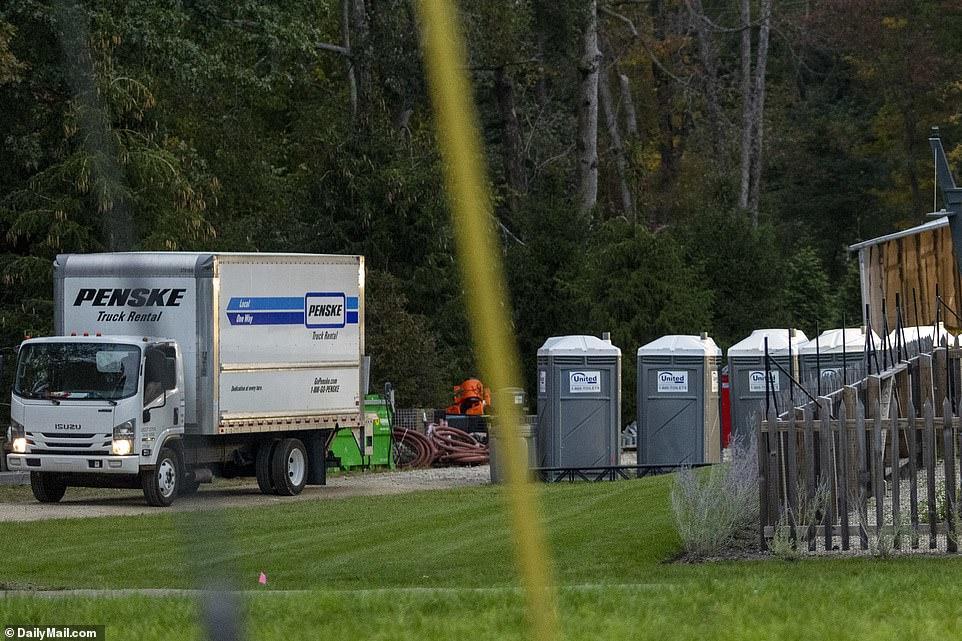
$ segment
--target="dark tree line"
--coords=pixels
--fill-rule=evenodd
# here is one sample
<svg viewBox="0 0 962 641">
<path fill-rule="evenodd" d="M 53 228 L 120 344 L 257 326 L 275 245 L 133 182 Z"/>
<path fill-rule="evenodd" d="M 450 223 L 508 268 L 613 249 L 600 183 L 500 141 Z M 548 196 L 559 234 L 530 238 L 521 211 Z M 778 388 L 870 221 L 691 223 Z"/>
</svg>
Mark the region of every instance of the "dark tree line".
<svg viewBox="0 0 962 641">
<path fill-rule="evenodd" d="M 512 296 L 516 333 L 530 375 L 537 347 L 551 334 L 609 332 L 625 352 L 626 390 L 633 390 L 631 363 L 636 347 L 665 333 L 709 331 L 725 346 L 760 326 L 827 326 L 858 315 L 856 276 L 845 248 L 852 242 L 920 221 L 932 207 L 931 165 L 925 140 L 929 125 L 939 123 L 956 159 L 962 153 L 958 71 L 962 10 L 954 1 L 864 0 L 524 0 L 508 2 L 462 0 L 460 6 Z M 465 291 L 458 279 L 412 5 L 406 0 L 319 0 L 159 3 L 146 0 L 6 0 L 0 8 L 0 347 L 50 330 L 50 262 L 57 253 L 131 249 L 338 252 L 364 253 L 370 267 L 368 330 L 375 380 L 396 382 L 404 405 L 443 405 L 450 385 L 475 371 L 464 315 Z"/>
</svg>

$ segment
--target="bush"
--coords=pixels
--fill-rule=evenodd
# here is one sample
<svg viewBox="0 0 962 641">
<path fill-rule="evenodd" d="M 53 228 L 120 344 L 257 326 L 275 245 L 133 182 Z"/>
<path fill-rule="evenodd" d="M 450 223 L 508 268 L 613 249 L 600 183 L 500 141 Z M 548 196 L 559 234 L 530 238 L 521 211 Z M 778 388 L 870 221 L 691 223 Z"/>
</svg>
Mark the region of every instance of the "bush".
<svg viewBox="0 0 962 641">
<path fill-rule="evenodd" d="M 753 438 L 732 445 L 732 461 L 700 471 L 685 469 L 678 473 L 671 494 L 672 509 L 677 529 L 687 553 L 695 557 L 714 556 L 734 547 L 741 538 L 752 535 L 758 524 L 757 449 Z"/>
</svg>

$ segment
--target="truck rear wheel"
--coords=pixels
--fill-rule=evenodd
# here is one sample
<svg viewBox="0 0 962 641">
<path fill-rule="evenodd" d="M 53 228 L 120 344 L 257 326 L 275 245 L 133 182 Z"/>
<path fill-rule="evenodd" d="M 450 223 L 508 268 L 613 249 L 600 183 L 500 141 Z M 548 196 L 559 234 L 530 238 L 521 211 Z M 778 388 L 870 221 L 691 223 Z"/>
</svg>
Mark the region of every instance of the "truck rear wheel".
<svg viewBox="0 0 962 641">
<path fill-rule="evenodd" d="M 30 477 L 31 488 L 34 496 L 40 503 L 54 503 L 58 502 L 63 498 L 67 486 L 63 478 L 56 474 L 39 472 L 31 472 Z"/>
<path fill-rule="evenodd" d="M 308 460 L 306 448 L 299 439 L 291 438 L 286 438 L 276 445 L 272 458 L 272 473 L 274 490 L 278 495 L 293 496 L 299 494 L 306 484 L 308 468 Z"/>
<path fill-rule="evenodd" d="M 156 507 L 165 507 L 170 506 L 177 495 L 182 476 L 180 461 L 173 449 L 165 447 L 160 450 L 155 469 L 141 471 L 141 483 L 147 504 Z"/>
<path fill-rule="evenodd" d="M 274 450 L 280 441 L 278 438 L 272 438 L 261 441 L 258 447 L 255 460 L 255 473 L 258 485 L 263 494 L 276 494 L 273 479 L 271 467 Z"/>
</svg>

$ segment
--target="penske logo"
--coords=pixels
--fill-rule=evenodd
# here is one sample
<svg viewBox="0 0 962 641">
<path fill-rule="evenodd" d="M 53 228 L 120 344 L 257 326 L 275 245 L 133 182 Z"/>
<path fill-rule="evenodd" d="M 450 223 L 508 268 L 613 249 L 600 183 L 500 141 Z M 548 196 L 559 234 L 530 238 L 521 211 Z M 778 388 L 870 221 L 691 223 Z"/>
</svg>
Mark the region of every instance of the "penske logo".
<svg viewBox="0 0 962 641">
<path fill-rule="evenodd" d="M 95 307 L 179 307 L 183 299 L 186 289 L 172 288 L 84 288 L 79 290 L 72 306 L 80 307 L 87 305 Z"/>
<path fill-rule="evenodd" d="M 359 324 L 360 318 L 360 299 L 356 296 L 349 296 L 343 292 L 309 292 L 302 296 L 282 297 L 233 297 L 228 300 L 227 315 L 230 325 L 302 325 L 309 329 L 320 328 L 336 329 Z"/>
</svg>

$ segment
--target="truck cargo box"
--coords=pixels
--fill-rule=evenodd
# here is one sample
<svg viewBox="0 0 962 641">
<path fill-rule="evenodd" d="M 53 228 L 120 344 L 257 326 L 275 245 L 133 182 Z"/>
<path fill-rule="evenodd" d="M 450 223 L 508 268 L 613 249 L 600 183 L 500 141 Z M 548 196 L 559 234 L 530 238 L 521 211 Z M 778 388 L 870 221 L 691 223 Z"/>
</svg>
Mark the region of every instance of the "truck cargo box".
<svg viewBox="0 0 962 641">
<path fill-rule="evenodd" d="M 215 434 L 362 426 L 362 362 L 364 350 L 364 262 L 361 256 L 282 254 L 141 252 L 58 256 L 55 265 L 55 331 L 61 335 L 130 335 L 176 339 L 184 355 L 186 433 Z"/>
</svg>

